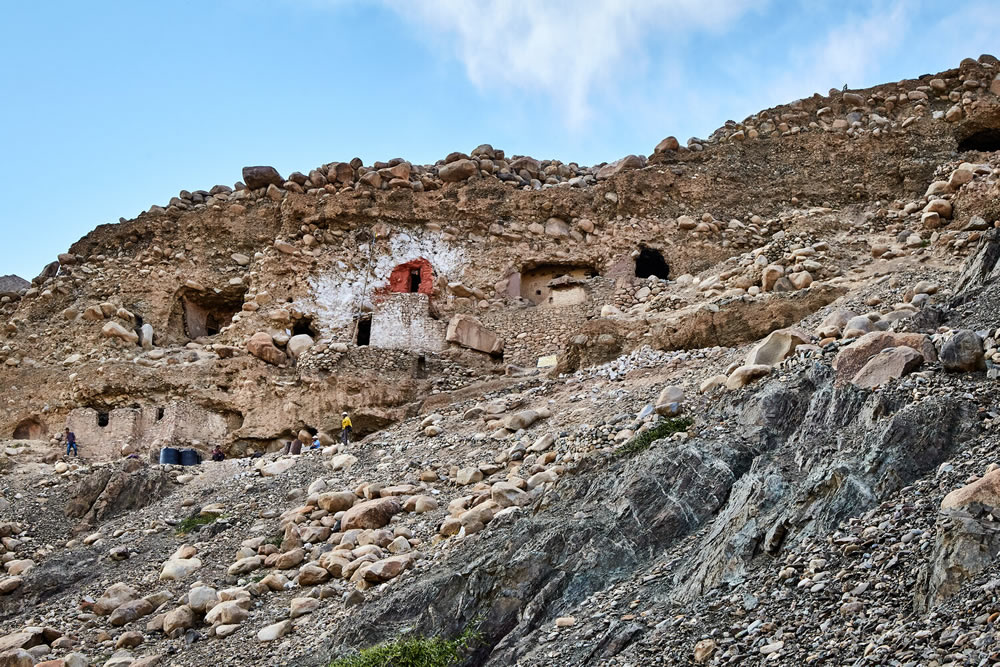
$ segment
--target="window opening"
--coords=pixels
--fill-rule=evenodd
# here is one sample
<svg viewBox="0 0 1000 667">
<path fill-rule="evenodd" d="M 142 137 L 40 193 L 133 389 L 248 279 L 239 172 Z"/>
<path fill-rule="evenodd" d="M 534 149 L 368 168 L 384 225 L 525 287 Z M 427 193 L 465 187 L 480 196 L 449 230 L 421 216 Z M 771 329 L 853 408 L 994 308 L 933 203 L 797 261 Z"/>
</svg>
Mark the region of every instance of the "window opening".
<svg viewBox="0 0 1000 667">
<path fill-rule="evenodd" d="M 359 346 L 366 346 L 370 344 L 371 330 L 372 321 L 370 316 L 359 318 L 357 325 L 357 333 L 356 344 Z"/>
</svg>

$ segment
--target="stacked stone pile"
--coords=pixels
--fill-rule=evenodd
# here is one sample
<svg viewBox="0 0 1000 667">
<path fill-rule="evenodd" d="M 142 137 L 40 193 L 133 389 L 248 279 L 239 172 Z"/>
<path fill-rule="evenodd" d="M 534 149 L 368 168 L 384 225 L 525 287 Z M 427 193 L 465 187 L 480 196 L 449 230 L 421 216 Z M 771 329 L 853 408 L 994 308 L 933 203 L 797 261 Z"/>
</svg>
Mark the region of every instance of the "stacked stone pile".
<svg viewBox="0 0 1000 667">
<path fill-rule="evenodd" d="M 707 145 L 723 142 L 740 142 L 780 138 L 810 132 L 842 134 L 850 138 L 883 137 L 903 132 L 924 118 L 951 123 L 960 122 L 970 110 L 1000 94 L 1000 65 L 994 56 L 983 55 L 977 60 L 965 58 L 957 70 L 881 86 L 863 92 L 830 90 L 827 96 L 817 95 L 750 116 L 740 123 L 729 121 L 706 140 L 694 138 L 687 141 L 689 150 L 700 151 Z"/>
</svg>

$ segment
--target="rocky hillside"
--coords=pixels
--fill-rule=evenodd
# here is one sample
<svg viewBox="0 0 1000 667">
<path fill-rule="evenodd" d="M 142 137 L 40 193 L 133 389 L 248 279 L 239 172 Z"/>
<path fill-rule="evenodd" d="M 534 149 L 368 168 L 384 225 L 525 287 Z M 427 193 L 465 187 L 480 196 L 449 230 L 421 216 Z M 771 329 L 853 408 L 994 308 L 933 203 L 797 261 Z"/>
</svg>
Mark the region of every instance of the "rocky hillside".
<svg viewBox="0 0 1000 667">
<path fill-rule="evenodd" d="M 16 275 L 10 275 L 0 276 L 0 292 L 4 292 L 11 299 L 17 298 L 22 290 L 27 290 L 31 283 Z"/>
<path fill-rule="evenodd" d="M 996 664 L 1000 535 L 1000 413 L 995 390 L 1000 357 L 1000 61 L 985 55 L 946 72 L 857 91 L 831 91 L 727 123 L 706 139 L 665 139 L 649 154 L 589 167 L 507 154 L 487 144 L 429 165 L 349 160 L 283 176 L 271 167 L 247 167 L 236 185 L 188 191 L 129 220 L 96 228 L 26 284 L 0 282 L 0 666 L 328 665 L 373 645 L 420 637 L 476 636 L 457 656 L 466 665 Z M 159 464 L 161 449 L 197 450 L 205 460 L 197 466 Z M 337 441 L 344 411 L 354 420 L 354 441 Z M 75 432 L 79 456 L 67 452 L 62 429 Z M 284 453 L 293 437 L 307 443 L 300 454 Z M 217 445 L 227 459 L 207 460 Z"/>
</svg>

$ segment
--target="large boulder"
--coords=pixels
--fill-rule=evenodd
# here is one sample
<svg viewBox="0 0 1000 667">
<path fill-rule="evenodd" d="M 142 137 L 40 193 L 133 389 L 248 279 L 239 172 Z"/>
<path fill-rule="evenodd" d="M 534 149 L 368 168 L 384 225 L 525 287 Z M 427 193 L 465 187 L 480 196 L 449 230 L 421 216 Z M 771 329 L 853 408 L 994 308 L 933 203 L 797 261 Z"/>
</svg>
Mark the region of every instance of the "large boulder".
<svg viewBox="0 0 1000 667">
<path fill-rule="evenodd" d="M 596 178 L 599 180 L 605 180 L 624 171 L 629 170 L 639 169 L 643 167 L 644 163 L 643 159 L 635 155 L 629 155 L 625 157 L 606 165 L 597 171 Z"/>
<path fill-rule="evenodd" d="M 839 337 L 847 324 L 852 318 L 857 317 L 857 313 L 846 309 L 836 309 L 824 318 L 816 330 L 816 334 L 820 339 L 829 338 L 835 338 Z"/>
<path fill-rule="evenodd" d="M 211 586 L 197 586 L 188 591 L 188 600 L 187 604 L 195 611 L 199 613 L 204 613 L 207 608 L 218 600 L 218 593 Z"/>
<path fill-rule="evenodd" d="M 726 388 L 732 390 L 739 389 L 756 380 L 767 375 L 771 372 L 772 368 L 766 365 L 739 366 L 728 378 L 726 382 Z"/>
<path fill-rule="evenodd" d="M 139 336 L 135 331 L 128 329 L 116 322 L 108 322 L 103 327 L 101 333 L 106 337 L 113 338 L 117 338 L 128 344 L 133 345 L 138 344 Z"/>
<path fill-rule="evenodd" d="M 446 333 L 446 340 L 468 348 L 489 354 L 500 354 L 504 348 L 503 342 L 496 334 L 485 327 L 474 317 L 462 314 L 456 314 L 449 322 Z"/>
<path fill-rule="evenodd" d="M 111 614 L 109 618 L 110 625 L 117 627 L 125 625 L 150 614 L 154 611 L 154 606 L 150 601 L 144 598 L 140 598 L 125 603 L 116 608 Z"/>
<path fill-rule="evenodd" d="M 531 500 L 531 496 L 516 486 L 512 483 L 503 481 L 492 485 L 490 492 L 491 498 L 499 507 L 504 508 L 515 506 L 522 506 Z"/>
<path fill-rule="evenodd" d="M 924 361 L 923 355 L 909 347 L 902 346 L 885 348 L 871 358 L 861 370 L 850 381 L 858 387 L 869 389 L 887 384 L 890 380 L 898 379 L 920 367 Z"/>
<path fill-rule="evenodd" d="M 269 463 L 262 463 L 257 469 L 262 477 L 278 476 L 286 472 L 295 465 L 295 458 L 282 458 Z"/>
<path fill-rule="evenodd" d="M 318 506 L 323 510 L 333 513 L 350 509 L 357 500 L 356 494 L 352 491 L 342 491 L 338 492 L 332 492 L 324 493 L 318 496 L 317 501 Z"/>
<path fill-rule="evenodd" d="M 940 199 L 933 199 L 924 207 L 923 212 L 926 213 L 930 212 L 936 213 L 942 218 L 947 219 L 951 219 L 953 210 L 952 204 L 948 200 Z"/>
<path fill-rule="evenodd" d="M 242 599 L 229 600 L 221 602 L 212 607 L 205 617 L 206 624 L 214 625 L 229 625 L 240 624 L 249 616 L 248 609 L 251 600 L 240 598 Z"/>
<path fill-rule="evenodd" d="M 163 620 L 163 632 L 169 637 L 173 637 L 177 636 L 186 630 L 194 626 L 195 619 L 194 612 L 186 605 L 182 605 L 167 613 Z"/>
<path fill-rule="evenodd" d="M 985 359 L 982 339 L 974 331 L 966 329 L 957 331 L 942 347 L 940 356 L 943 367 L 946 371 L 957 372 L 967 372 L 985 369 Z"/>
<path fill-rule="evenodd" d="M 568 224 L 560 218 L 554 217 L 550 217 L 544 226 L 543 230 L 546 235 L 555 238 L 565 238 L 569 236 L 570 229 Z"/>
<path fill-rule="evenodd" d="M 860 315 L 852 318 L 844 325 L 842 333 L 842 338 L 857 338 L 877 331 L 877 327 L 873 321 L 867 315 Z"/>
<path fill-rule="evenodd" d="M 291 337 L 286 345 L 286 349 L 289 355 L 294 359 L 298 358 L 303 353 L 314 345 L 314 340 L 309 334 L 299 334 Z"/>
<path fill-rule="evenodd" d="M 259 556 L 249 556 L 238 560 L 228 567 L 228 574 L 231 576 L 239 576 L 256 570 L 263 566 L 263 559 Z"/>
<path fill-rule="evenodd" d="M 657 414 L 665 416 L 675 416 L 680 413 L 681 404 L 684 400 L 684 391 L 683 387 L 676 385 L 669 385 L 662 389 L 656 401 L 654 408 Z"/>
<path fill-rule="evenodd" d="M 284 180 L 276 169 L 270 166 L 250 166 L 242 168 L 243 181 L 248 189 L 266 188 L 269 184 L 280 188 L 283 184 Z"/>
<path fill-rule="evenodd" d="M 259 631 L 256 636 L 259 642 L 264 642 L 275 641 L 292 631 L 292 625 L 291 621 L 285 620 L 267 626 Z"/>
<path fill-rule="evenodd" d="M 246 345 L 248 352 L 254 356 L 268 363 L 275 365 L 282 365 L 286 363 L 287 359 L 285 353 L 277 348 L 274 344 L 273 338 L 267 332 L 256 332 L 248 341 Z"/>
<path fill-rule="evenodd" d="M 839 351 L 832 364 L 836 374 L 836 379 L 838 384 L 851 381 L 869 361 L 873 357 L 884 349 L 903 346 L 914 349 L 921 354 L 925 362 L 932 362 L 937 360 L 937 356 L 930 338 L 924 334 L 908 333 L 897 333 L 876 331 L 864 335 Z"/>
<path fill-rule="evenodd" d="M 541 167 L 539 161 L 526 155 L 513 160 L 510 164 L 511 171 L 515 173 L 520 173 L 523 169 L 531 178 L 537 178 L 541 173 Z"/>
<path fill-rule="evenodd" d="M 957 509 L 973 503 L 979 503 L 989 507 L 1000 508 L 1000 469 L 989 472 L 979 479 L 947 494 L 941 502 L 941 509 Z"/>
<path fill-rule="evenodd" d="M 124 583 L 116 583 L 106 589 L 102 596 L 98 598 L 94 606 L 94 613 L 100 616 L 105 616 L 110 614 L 116 609 L 127 602 L 135 600 L 140 597 L 138 591 L 134 588 Z"/>
<path fill-rule="evenodd" d="M 297 579 L 299 586 L 305 587 L 317 585 L 323 583 L 329 579 L 330 573 L 325 569 L 313 563 L 308 563 L 300 568 Z"/>
<path fill-rule="evenodd" d="M 527 428 L 534 424 L 541 416 L 537 410 L 526 409 L 505 417 L 504 420 L 504 427 L 509 430 L 516 431 Z"/>
<path fill-rule="evenodd" d="M 13 649 L 8 651 L 0 652 L 0 667 L 33 667 L 35 661 L 32 654 L 22 649 Z"/>
<path fill-rule="evenodd" d="M 289 617 L 293 619 L 310 613 L 320 607 L 321 603 L 318 599 L 306 597 L 293 598 L 290 604 L 290 610 Z"/>
<path fill-rule="evenodd" d="M 394 515 L 402 511 L 402 506 L 399 500 L 394 497 L 373 500 L 360 503 L 345 512 L 341 520 L 341 527 L 344 532 L 357 528 L 362 529 L 377 529 L 386 526 Z"/>
<path fill-rule="evenodd" d="M 761 286 L 764 292 L 770 292 L 774 290 L 776 284 L 784 275 L 784 266 L 771 264 L 764 267 L 762 271 Z"/>
<path fill-rule="evenodd" d="M 463 181 L 477 174 L 479 170 L 477 165 L 474 161 L 467 159 L 460 159 L 443 166 L 438 169 L 438 176 L 445 182 L 456 182 Z"/>
<path fill-rule="evenodd" d="M 412 561 L 412 556 L 408 554 L 391 557 L 377 561 L 367 568 L 364 574 L 364 578 L 368 581 L 377 583 L 389 580 L 396 577 L 404 571 Z"/>
<path fill-rule="evenodd" d="M 167 560 L 163 565 L 159 580 L 177 580 L 184 579 L 202 566 L 201 560 L 197 558 L 179 558 Z"/>
<path fill-rule="evenodd" d="M 654 154 L 663 153 L 667 151 L 676 151 L 680 149 L 679 141 L 673 136 L 668 136 L 660 142 L 654 148 Z"/>
<path fill-rule="evenodd" d="M 746 358 L 745 365 L 761 365 L 774 366 L 790 356 L 796 347 L 810 342 L 809 336 L 804 332 L 793 329 L 779 329 L 771 333 L 751 349 Z"/>
</svg>

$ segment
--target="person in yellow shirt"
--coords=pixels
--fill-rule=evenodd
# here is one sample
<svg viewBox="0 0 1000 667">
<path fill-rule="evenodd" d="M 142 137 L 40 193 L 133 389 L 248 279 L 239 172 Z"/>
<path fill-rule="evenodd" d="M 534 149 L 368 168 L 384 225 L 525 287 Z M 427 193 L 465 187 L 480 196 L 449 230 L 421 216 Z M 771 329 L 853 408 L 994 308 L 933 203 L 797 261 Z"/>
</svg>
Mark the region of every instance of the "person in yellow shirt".
<svg viewBox="0 0 1000 667">
<path fill-rule="evenodd" d="M 350 418 L 347 412 L 342 412 L 342 422 L 341 441 L 345 446 L 349 444 L 353 426 Z"/>
</svg>

